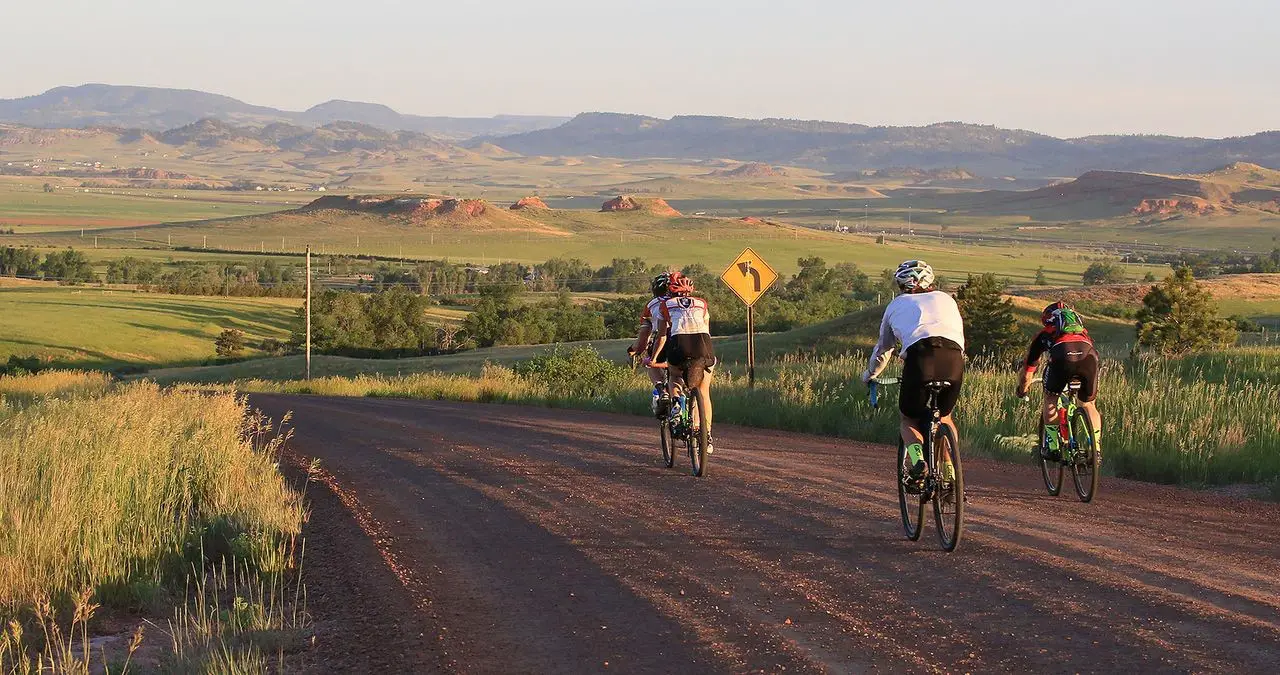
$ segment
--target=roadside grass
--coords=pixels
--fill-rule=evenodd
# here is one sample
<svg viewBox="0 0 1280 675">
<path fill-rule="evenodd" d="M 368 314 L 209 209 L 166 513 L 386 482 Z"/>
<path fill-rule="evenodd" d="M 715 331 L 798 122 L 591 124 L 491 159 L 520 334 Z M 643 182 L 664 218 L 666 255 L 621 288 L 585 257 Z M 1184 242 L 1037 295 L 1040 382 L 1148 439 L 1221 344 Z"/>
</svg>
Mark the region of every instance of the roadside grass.
<svg viewBox="0 0 1280 675">
<path fill-rule="evenodd" d="M 97 672 L 88 644 L 98 608 L 119 615 L 153 614 L 164 607 L 177 606 L 168 632 L 171 652 L 158 663 L 205 664 L 217 653 L 237 663 L 245 661 L 241 644 L 263 631 L 290 633 L 305 623 L 305 606 L 297 603 L 301 527 L 304 517 L 302 495 L 290 487 L 276 468 L 285 436 L 235 395 L 159 389 L 153 382 L 111 386 L 104 375 L 52 371 L 33 376 L 0 378 L 0 672 L 29 672 L 32 664 L 60 672 Z M 233 613 L 208 614 L 210 602 L 232 604 Z M 236 624 L 236 611 L 250 618 Z"/>
<path fill-rule="evenodd" d="M 1280 427 L 1266 422 L 1280 392 L 1280 381 L 1216 382 L 1201 378 L 1199 368 L 1221 369 L 1213 355 L 1169 361 L 1159 359 L 1105 360 L 1101 378 L 1105 472 L 1118 476 L 1156 482 L 1185 484 L 1272 483 L 1280 480 Z M 866 365 L 862 353 L 831 356 L 787 356 L 774 365 L 770 377 L 757 380 L 755 388 L 749 388 L 740 367 L 717 375 L 714 390 L 716 421 L 892 444 L 897 428 L 896 404 L 890 394 L 881 410 L 872 410 L 857 375 Z M 648 415 L 648 383 L 638 374 L 585 396 L 557 395 L 570 386 L 523 377 L 511 368 L 490 364 L 477 375 L 422 373 L 400 376 L 370 375 L 285 381 L 245 380 L 230 385 L 238 391 L 518 403 Z M 956 418 L 966 447 L 983 455 L 1028 462 L 1035 443 L 1037 404 L 1014 397 L 1014 375 L 1010 370 L 989 364 L 970 364 Z M 1268 359 L 1273 372 L 1280 372 L 1280 352 L 1273 350 L 1259 359 Z"/>
</svg>

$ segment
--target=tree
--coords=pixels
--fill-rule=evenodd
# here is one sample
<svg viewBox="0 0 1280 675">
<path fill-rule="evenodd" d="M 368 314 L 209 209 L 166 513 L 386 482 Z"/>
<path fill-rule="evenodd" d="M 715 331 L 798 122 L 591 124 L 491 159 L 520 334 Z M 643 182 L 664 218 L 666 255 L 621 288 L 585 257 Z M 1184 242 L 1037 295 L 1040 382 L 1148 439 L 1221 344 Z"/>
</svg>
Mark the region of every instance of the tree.
<svg viewBox="0 0 1280 675">
<path fill-rule="evenodd" d="M 1048 282 L 1044 267 L 1041 266 L 1037 268 L 1034 280 L 1034 284 L 1040 286 L 1047 285 Z"/>
<path fill-rule="evenodd" d="M 6 247 L 0 250 L 0 276 L 9 276 L 32 277 L 38 274 L 40 270 L 40 256 L 34 249 Z"/>
<path fill-rule="evenodd" d="M 1153 283 L 1157 281 L 1157 279 L 1154 273 L 1149 271 L 1144 274 L 1142 281 L 1145 283 Z"/>
<path fill-rule="evenodd" d="M 971 357 L 986 357 L 999 359 L 1009 355 L 1021 347 L 1022 337 L 1015 318 L 1013 303 L 1002 295 L 1004 284 L 995 274 L 988 273 L 976 276 L 969 275 L 966 282 L 957 292 L 957 300 L 964 323 L 966 353 Z"/>
<path fill-rule="evenodd" d="M 215 349 L 218 356 L 222 358 L 234 358 L 239 356 L 245 348 L 246 340 L 244 332 L 237 329 L 224 329 L 215 340 Z"/>
<path fill-rule="evenodd" d="M 1149 291 L 1143 299 L 1143 307 L 1137 314 L 1137 343 L 1140 348 L 1146 348 L 1165 355 L 1176 355 L 1230 345 L 1234 343 L 1238 332 L 1230 320 L 1219 318 L 1211 293 L 1197 284 L 1190 268 L 1184 266 Z"/>
<path fill-rule="evenodd" d="M 1118 284 L 1125 281 L 1124 267 L 1110 261 L 1093 262 L 1082 275 L 1084 285 Z"/>
<path fill-rule="evenodd" d="M 73 249 L 68 249 L 48 254 L 41 267 L 46 279 L 53 279 L 68 284 L 93 281 L 94 277 L 93 267 L 84 254 Z"/>
<path fill-rule="evenodd" d="M 50 183 L 47 182 L 43 184 L 42 188 L 45 193 L 51 193 L 55 191 L 55 187 Z"/>
</svg>

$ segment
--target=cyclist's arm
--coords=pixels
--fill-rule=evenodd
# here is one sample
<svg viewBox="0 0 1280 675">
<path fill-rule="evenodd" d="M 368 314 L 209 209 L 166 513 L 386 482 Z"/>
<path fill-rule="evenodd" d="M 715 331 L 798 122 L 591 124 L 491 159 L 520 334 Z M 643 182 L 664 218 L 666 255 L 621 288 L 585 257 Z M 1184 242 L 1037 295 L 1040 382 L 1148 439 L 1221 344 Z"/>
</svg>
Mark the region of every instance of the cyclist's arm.
<svg viewBox="0 0 1280 675">
<path fill-rule="evenodd" d="M 1029 373 L 1034 373 L 1038 367 L 1041 356 L 1046 352 L 1051 342 L 1048 338 L 1048 330 L 1043 330 L 1033 338 L 1024 363 L 1024 369 Z"/>
<path fill-rule="evenodd" d="M 867 369 L 864 375 L 864 381 L 868 381 L 877 376 L 886 368 L 893 355 L 896 342 L 889 320 L 887 309 L 882 321 L 879 337 L 870 357 Z"/>
<path fill-rule="evenodd" d="M 633 353 L 641 353 L 648 342 L 649 338 L 652 333 L 652 325 L 646 320 L 640 325 L 636 340 L 630 350 Z"/>
</svg>

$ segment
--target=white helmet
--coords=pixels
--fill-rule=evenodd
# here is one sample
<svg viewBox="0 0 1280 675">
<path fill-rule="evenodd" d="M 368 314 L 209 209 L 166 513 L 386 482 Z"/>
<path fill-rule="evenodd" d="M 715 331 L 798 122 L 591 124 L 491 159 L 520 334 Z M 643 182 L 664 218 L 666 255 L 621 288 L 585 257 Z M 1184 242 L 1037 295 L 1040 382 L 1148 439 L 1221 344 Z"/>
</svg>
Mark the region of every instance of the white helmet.
<svg viewBox="0 0 1280 675">
<path fill-rule="evenodd" d="M 935 279 L 935 275 L 931 266 L 924 261 L 916 260 L 908 260 L 899 265 L 894 275 L 895 280 L 900 288 L 905 291 L 927 289 L 933 286 Z"/>
</svg>

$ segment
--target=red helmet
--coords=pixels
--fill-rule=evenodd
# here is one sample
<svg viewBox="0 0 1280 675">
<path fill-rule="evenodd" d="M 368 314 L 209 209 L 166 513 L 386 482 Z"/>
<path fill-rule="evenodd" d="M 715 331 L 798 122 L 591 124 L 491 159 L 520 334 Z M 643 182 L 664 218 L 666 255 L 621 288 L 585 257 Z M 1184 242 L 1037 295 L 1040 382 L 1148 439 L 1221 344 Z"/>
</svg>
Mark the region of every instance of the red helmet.
<svg viewBox="0 0 1280 675">
<path fill-rule="evenodd" d="M 694 284 L 690 278 L 679 272 L 674 272 L 671 276 L 669 291 L 672 295 L 690 295 L 694 290 Z"/>
<path fill-rule="evenodd" d="M 1054 322 L 1055 314 L 1061 310 L 1068 309 L 1068 305 L 1065 302 L 1059 301 L 1046 306 L 1042 313 L 1042 324 L 1047 326 Z"/>
</svg>

